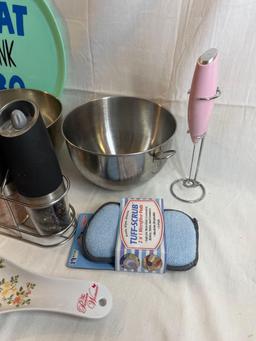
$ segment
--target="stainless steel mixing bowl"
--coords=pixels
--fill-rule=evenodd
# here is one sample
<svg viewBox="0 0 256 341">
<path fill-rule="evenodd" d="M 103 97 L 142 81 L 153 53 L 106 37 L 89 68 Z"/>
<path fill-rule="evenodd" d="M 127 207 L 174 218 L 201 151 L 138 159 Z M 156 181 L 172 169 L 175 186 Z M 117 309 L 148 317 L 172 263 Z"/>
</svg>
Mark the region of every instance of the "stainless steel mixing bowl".
<svg viewBox="0 0 256 341">
<path fill-rule="evenodd" d="M 0 90 L 0 108 L 6 104 L 14 100 L 29 100 L 35 103 L 38 107 L 49 133 L 54 146 L 58 152 L 62 144 L 63 140 L 61 134 L 61 123 L 62 105 L 60 101 L 55 97 L 49 93 L 38 90 L 30 89 L 23 89 L 18 88 L 14 89 Z"/>
<path fill-rule="evenodd" d="M 175 154 L 175 151 L 171 150 L 171 139 L 176 129 L 176 122 L 171 113 L 159 105 L 144 99 L 129 97 L 107 97 L 91 101 L 73 110 L 64 120 L 62 127 L 62 132 L 65 139 L 71 157 L 78 170 L 89 180 L 97 185 L 108 189 L 117 190 L 122 190 L 134 185 L 147 181 L 162 168 L 167 158 Z"/>
</svg>

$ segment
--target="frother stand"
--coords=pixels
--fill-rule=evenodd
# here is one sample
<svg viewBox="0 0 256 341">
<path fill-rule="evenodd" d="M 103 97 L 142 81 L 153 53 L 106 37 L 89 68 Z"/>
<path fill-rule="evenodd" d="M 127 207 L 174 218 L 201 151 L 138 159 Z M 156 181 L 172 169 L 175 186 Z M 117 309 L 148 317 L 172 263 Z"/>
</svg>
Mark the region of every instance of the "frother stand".
<svg viewBox="0 0 256 341">
<path fill-rule="evenodd" d="M 197 180 L 204 143 L 205 136 L 207 131 L 209 120 L 213 107 L 212 101 L 221 95 L 220 87 L 216 87 L 218 63 L 218 51 L 215 49 L 210 49 L 200 56 L 198 60 L 193 79 L 191 90 L 187 93 L 190 95 L 189 106 L 189 113 L 188 117 L 189 125 L 189 132 L 191 136 L 193 144 L 193 150 L 188 178 L 183 178 L 175 180 L 170 187 L 170 191 L 175 198 L 183 202 L 190 203 L 195 203 L 201 201 L 205 196 L 206 190 L 203 184 Z M 200 93 L 207 91 L 212 93 L 214 90 L 216 95 L 210 96 L 200 96 Z M 189 199 L 189 194 L 197 190 L 196 195 Z M 199 150 L 196 158 L 196 153 L 198 144 L 199 146 Z"/>
<path fill-rule="evenodd" d="M 26 242 L 35 245 L 43 247 L 52 247 L 64 244 L 66 242 L 72 238 L 75 232 L 76 226 L 76 215 L 73 206 L 69 205 L 71 221 L 69 225 L 64 229 L 60 232 L 47 235 L 40 235 L 34 227 L 30 220 L 28 215 L 26 220 L 21 224 L 18 223 L 16 219 L 10 204 L 13 203 L 22 206 L 26 208 L 33 208 L 33 206 L 23 202 L 21 200 L 17 200 L 7 197 L 4 193 L 8 172 L 1 186 L 1 191 L 0 198 L 5 201 L 14 224 L 9 226 L 4 224 L 0 224 L 0 234 L 6 236 Z M 62 196 L 58 198 L 58 201 L 65 197 L 69 190 L 70 186 L 70 182 L 67 177 L 63 176 L 63 178 L 65 185 L 65 191 Z M 50 205 L 54 204 L 54 202 L 51 202 Z M 40 209 L 40 205 L 36 207 Z"/>
</svg>

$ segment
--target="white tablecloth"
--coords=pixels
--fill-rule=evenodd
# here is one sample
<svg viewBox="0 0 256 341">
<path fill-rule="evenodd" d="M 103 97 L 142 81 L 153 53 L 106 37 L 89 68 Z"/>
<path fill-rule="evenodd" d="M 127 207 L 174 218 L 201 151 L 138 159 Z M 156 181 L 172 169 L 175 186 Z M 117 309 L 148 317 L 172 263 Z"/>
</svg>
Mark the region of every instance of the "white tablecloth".
<svg viewBox="0 0 256 341">
<path fill-rule="evenodd" d="M 46 341 L 85 340 L 123 340 L 228 341 L 256 340 L 256 252 L 255 197 L 256 183 L 255 179 L 256 131 L 255 109 L 230 106 L 216 106 L 205 145 L 199 177 L 206 187 L 207 191 L 206 197 L 202 202 L 192 205 L 179 202 L 171 196 L 169 189 L 170 183 L 175 179 L 187 174 L 192 147 L 189 137 L 186 133 L 186 103 L 163 103 L 169 107 L 177 119 L 178 127 L 174 142 L 177 153 L 175 159 L 168 161 L 162 171 L 146 184 L 124 192 L 114 192 L 101 189 L 83 179 L 70 161 L 65 148 L 61 156 L 61 163 L 65 174 L 70 177 L 72 185 L 69 197 L 77 212 L 92 212 L 107 201 L 119 200 L 122 196 L 164 197 L 166 207 L 180 209 L 199 220 L 200 235 L 199 261 L 197 266 L 188 272 L 168 272 L 162 275 L 123 273 L 70 269 L 65 266 L 71 243 L 56 248 L 44 249 L 0 236 L 0 255 L 29 270 L 43 275 L 82 279 L 92 279 L 104 283 L 113 293 L 113 308 L 109 316 L 101 320 L 94 321 L 43 312 L 28 312 L 12 313 L 0 316 L 0 341 L 27 340 Z M 80 93 L 71 93 L 64 96 L 65 111 L 85 101 L 85 95 Z"/>
</svg>

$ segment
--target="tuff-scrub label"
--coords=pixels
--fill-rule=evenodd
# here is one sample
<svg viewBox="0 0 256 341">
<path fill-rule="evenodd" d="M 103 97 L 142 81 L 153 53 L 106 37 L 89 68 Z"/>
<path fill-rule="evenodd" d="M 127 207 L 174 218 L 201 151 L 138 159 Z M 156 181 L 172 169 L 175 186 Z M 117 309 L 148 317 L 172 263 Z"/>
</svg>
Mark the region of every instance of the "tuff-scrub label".
<svg viewBox="0 0 256 341">
<path fill-rule="evenodd" d="M 116 246 L 115 265 L 115 270 L 120 271 L 143 272 L 156 272 L 161 273 L 165 272 L 165 249 L 164 232 L 163 199 L 150 199 L 124 198 L 121 202 L 120 208 L 119 225 L 119 229 Z"/>
</svg>

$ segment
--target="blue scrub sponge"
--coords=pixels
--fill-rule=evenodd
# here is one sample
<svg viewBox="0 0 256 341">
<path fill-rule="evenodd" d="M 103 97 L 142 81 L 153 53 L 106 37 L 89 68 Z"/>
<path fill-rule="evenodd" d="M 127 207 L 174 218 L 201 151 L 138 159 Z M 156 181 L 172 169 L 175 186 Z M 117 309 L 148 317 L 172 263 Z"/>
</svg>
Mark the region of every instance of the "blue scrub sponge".
<svg viewBox="0 0 256 341">
<path fill-rule="evenodd" d="M 196 219 L 193 219 L 183 212 L 175 210 L 164 210 L 165 228 L 166 252 L 167 270 L 188 270 L 197 264 L 198 258 L 198 225 Z M 114 263 L 115 257 L 115 246 L 118 227 L 119 212 L 120 206 L 118 203 L 107 203 L 98 209 L 89 221 L 82 237 L 82 244 L 84 255 L 90 260 L 96 262 L 101 262 Z"/>
<path fill-rule="evenodd" d="M 197 264 L 198 258 L 198 225 L 196 219 L 193 219 L 189 216 L 183 212 L 175 210 L 164 210 L 165 228 L 165 236 L 167 252 L 166 260 L 167 264 L 167 269 L 172 270 L 186 270 L 192 267 Z"/>
<path fill-rule="evenodd" d="M 87 258 L 95 261 L 110 262 L 114 262 L 115 248 L 117 232 L 119 212 L 120 210 L 119 204 L 115 203 L 108 203 L 98 209 L 92 217 L 88 223 L 83 240 L 83 245 L 87 253 Z M 91 259 L 94 257 L 96 259 Z"/>
</svg>

